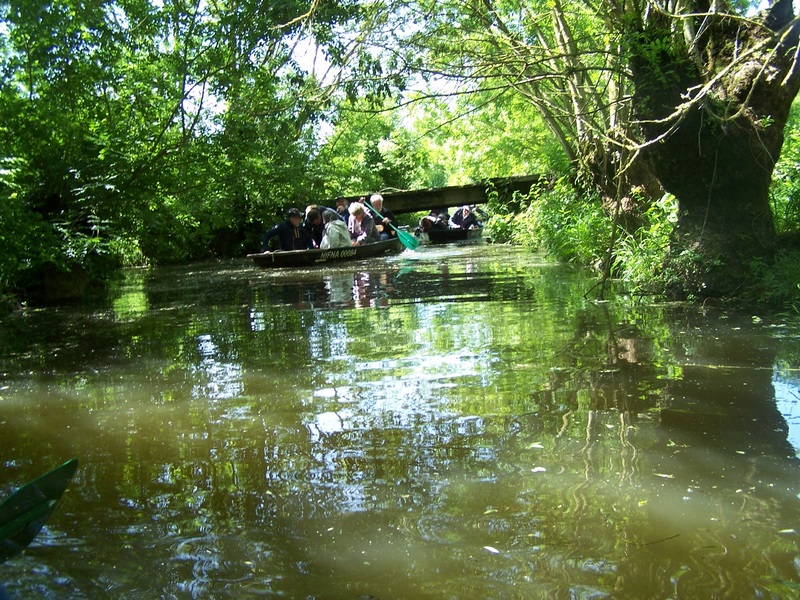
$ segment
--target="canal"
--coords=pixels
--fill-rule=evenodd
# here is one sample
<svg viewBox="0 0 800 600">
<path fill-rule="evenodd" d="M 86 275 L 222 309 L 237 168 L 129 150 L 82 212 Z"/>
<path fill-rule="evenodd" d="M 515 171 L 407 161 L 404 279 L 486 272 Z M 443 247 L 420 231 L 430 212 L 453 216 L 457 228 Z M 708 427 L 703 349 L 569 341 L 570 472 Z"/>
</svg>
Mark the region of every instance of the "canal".
<svg viewBox="0 0 800 600">
<path fill-rule="evenodd" d="M 3 496 L 70 457 L 80 460 L 77 474 L 42 532 L 25 552 L 0 566 L 0 580 L 12 598 L 313 598 L 317 599 L 744 598 L 800 598 L 800 330 L 795 319 L 621 297 L 606 303 L 584 296 L 594 283 L 585 274 L 515 247 L 478 245 L 421 248 L 398 256 L 299 271 L 259 270 L 245 260 L 128 271 L 103 303 L 26 310 L 0 324 L 0 492 Z"/>
</svg>

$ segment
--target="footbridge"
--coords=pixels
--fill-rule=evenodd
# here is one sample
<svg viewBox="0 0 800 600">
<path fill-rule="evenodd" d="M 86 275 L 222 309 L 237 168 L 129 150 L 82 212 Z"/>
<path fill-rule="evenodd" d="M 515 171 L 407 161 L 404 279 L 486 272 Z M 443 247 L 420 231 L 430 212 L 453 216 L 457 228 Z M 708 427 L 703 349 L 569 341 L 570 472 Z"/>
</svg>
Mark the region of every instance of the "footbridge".
<svg viewBox="0 0 800 600">
<path fill-rule="evenodd" d="M 489 179 L 479 183 L 464 185 L 405 191 L 392 191 L 380 192 L 384 199 L 384 206 L 396 214 L 448 208 L 465 204 L 483 204 L 487 202 L 487 191 L 495 190 L 502 197 L 510 199 L 514 192 L 525 194 L 529 192 L 532 186 L 548 181 L 546 177 L 537 175 L 524 176 Z M 361 196 L 345 196 L 349 202 L 357 201 Z"/>
</svg>

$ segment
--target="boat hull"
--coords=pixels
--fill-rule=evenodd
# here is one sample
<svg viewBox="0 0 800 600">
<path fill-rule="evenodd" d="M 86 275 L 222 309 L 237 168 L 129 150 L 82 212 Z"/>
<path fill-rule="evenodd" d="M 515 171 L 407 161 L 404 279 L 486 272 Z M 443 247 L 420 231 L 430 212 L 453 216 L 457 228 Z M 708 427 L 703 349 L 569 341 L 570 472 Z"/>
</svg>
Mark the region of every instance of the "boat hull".
<svg viewBox="0 0 800 600">
<path fill-rule="evenodd" d="M 363 245 L 340 248 L 269 252 L 247 255 L 256 265 L 262 268 L 286 268 L 309 267 L 333 263 L 397 254 L 403 251 L 404 247 L 400 239 L 394 239 Z"/>
<path fill-rule="evenodd" d="M 479 241 L 483 240 L 483 228 L 478 228 L 474 229 L 453 229 L 431 230 L 422 235 L 427 236 L 427 242 L 431 244 L 442 244 L 469 241 Z"/>
</svg>

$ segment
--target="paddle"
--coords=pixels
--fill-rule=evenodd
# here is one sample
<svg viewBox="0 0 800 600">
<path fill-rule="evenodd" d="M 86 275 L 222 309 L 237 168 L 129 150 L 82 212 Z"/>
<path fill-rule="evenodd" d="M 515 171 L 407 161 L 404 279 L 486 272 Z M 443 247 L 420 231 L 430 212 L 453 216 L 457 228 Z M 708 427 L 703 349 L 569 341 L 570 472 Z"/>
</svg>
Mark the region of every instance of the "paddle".
<svg viewBox="0 0 800 600">
<path fill-rule="evenodd" d="M 390 223 L 388 224 L 396 233 L 402 244 L 407 248 L 411 250 L 415 250 L 420 245 L 420 241 L 413 235 L 399 229 Z M 368 202 L 363 203 L 372 210 L 378 217 L 383 218 L 381 214 Z"/>
<path fill-rule="evenodd" d="M 0 504 L 0 564 L 23 551 L 37 535 L 52 512 L 75 473 L 78 463 L 77 459 L 72 459 L 18 489 Z"/>
</svg>

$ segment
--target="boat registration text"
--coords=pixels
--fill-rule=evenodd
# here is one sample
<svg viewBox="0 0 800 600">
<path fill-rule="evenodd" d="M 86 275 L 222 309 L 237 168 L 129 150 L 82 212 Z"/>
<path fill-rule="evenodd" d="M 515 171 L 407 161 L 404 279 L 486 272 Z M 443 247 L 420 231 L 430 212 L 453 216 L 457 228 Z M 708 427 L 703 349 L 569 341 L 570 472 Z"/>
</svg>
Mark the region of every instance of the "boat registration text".
<svg viewBox="0 0 800 600">
<path fill-rule="evenodd" d="M 343 249 L 335 249 L 329 250 L 322 252 L 320 256 L 320 260 L 325 260 L 345 258 L 356 256 L 357 250 L 356 248 L 345 248 Z"/>
</svg>

